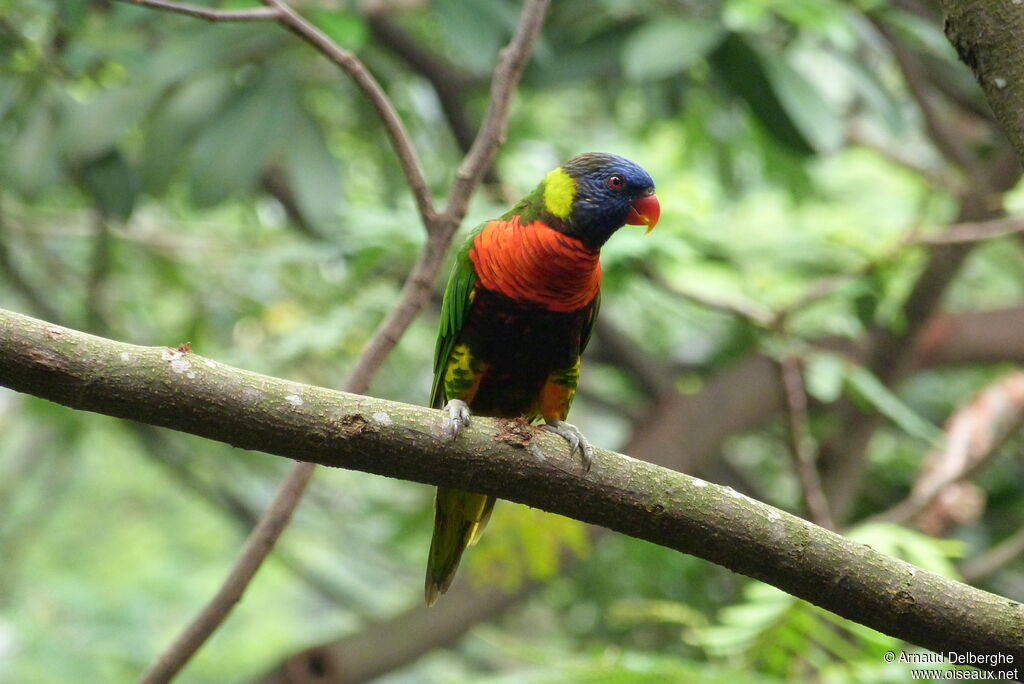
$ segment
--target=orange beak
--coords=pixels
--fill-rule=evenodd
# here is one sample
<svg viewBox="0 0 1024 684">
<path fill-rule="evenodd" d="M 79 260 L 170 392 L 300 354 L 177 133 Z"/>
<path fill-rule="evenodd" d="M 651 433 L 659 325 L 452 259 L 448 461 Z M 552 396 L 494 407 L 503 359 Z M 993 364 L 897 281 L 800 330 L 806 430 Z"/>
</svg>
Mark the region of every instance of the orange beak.
<svg viewBox="0 0 1024 684">
<path fill-rule="evenodd" d="M 627 216 L 626 223 L 632 225 L 646 225 L 647 227 L 645 234 L 654 229 L 660 217 L 660 204 L 656 195 L 652 189 L 649 194 L 641 197 L 636 200 L 632 206 Z"/>
</svg>

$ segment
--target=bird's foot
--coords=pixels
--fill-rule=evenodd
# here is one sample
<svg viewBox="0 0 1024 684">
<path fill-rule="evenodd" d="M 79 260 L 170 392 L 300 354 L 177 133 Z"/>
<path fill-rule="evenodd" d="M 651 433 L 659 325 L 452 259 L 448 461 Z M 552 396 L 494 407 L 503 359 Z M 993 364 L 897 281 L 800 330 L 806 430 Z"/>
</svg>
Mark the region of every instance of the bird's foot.
<svg viewBox="0 0 1024 684">
<path fill-rule="evenodd" d="M 541 427 L 562 437 L 569 442 L 571 448 L 570 457 L 574 455 L 578 449 L 581 453 L 585 473 L 589 473 L 592 464 L 594 451 L 592 447 L 587 440 L 576 426 L 561 420 L 549 421 Z"/>
<path fill-rule="evenodd" d="M 471 413 L 469 406 L 463 401 L 456 399 L 452 399 L 444 406 L 444 410 L 448 413 L 448 417 L 444 419 L 442 430 L 443 437 L 447 440 L 454 440 L 458 435 L 463 427 L 468 427 L 470 423 Z"/>
</svg>

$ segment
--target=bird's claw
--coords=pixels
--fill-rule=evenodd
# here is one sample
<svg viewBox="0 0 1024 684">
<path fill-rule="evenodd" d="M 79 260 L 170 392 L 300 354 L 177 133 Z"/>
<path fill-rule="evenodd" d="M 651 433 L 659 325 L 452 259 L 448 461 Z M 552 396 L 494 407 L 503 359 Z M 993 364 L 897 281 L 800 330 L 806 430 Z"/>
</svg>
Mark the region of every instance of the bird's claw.
<svg viewBox="0 0 1024 684">
<path fill-rule="evenodd" d="M 582 433 L 576 426 L 561 420 L 557 420 L 546 423 L 542 428 L 560 436 L 569 442 L 571 448 L 570 453 L 570 457 L 574 455 L 578 449 L 581 453 L 585 473 L 589 473 L 593 460 L 594 450 Z"/>
<path fill-rule="evenodd" d="M 444 406 L 444 410 L 448 413 L 448 417 L 443 420 L 442 434 L 446 440 L 454 440 L 458 435 L 463 427 L 468 427 L 470 423 L 471 413 L 469 406 L 463 401 L 458 399 L 452 399 Z"/>
</svg>

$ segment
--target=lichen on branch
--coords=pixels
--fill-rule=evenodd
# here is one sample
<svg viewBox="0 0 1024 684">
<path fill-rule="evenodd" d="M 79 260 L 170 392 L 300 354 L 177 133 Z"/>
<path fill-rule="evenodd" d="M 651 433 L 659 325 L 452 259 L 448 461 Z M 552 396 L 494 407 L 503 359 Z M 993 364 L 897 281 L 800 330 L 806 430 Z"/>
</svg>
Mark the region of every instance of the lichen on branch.
<svg viewBox="0 0 1024 684">
<path fill-rule="evenodd" d="M 598 449 L 592 471 L 587 476 L 559 438 L 537 430 L 531 437 L 546 456 L 539 459 L 518 439 L 502 439 L 504 421 L 479 417 L 454 443 L 441 438 L 441 411 L 325 389 L 237 369 L 190 352 L 122 344 L 0 309 L 0 385 L 80 409 L 161 426 L 280 456 L 431 484 L 479 491 L 598 525 L 706 559 L 765 582 L 857 622 L 936 651 L 1011 654 L 1024 659 L 1024 605 L 912 566 L 729 489 L 617 453 Z"/>
</svg>

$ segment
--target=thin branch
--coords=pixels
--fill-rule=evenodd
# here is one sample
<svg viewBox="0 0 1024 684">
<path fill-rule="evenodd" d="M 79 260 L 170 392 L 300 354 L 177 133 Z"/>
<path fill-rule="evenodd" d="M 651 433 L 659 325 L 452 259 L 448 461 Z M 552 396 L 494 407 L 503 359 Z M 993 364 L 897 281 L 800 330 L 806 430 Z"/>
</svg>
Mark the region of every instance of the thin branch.
<svg viewBox="0 0 1024 684">
<path fill-rule="evenodd" d="M 928 74 L 917 56 L 906 47 L 903 42 L 894 37 L 890 28 L 881 19 L 869 13 L 867 17 L 887 42 L 909 92 L 917 104 L 932 142 L 943 155 L 972 179 L 985 178 L 983 168 L 978 157 L 971 149 L 961 132 L 947 120 L 939 111 L 930 88 Z"/>
<path fill-rule="evenodd" d="M 509 103 L 543 21 L 548 0 L 529 0 L 524 7 L 521 20 L 510 44 L 503 50 L 493 78 L 490 103 L 482 128 L 461 167 L 443 217 L 437 215 L 417 157 L 405 127 L 380 85 L 355 55 L 343 49 L 281 0 L 263 0 L 275 13 L 276 20 L 312 45 L 354 79 L 379 114 L 411 187 L 420 214 L 429 236 L 427 245 L 406 280 L 398 302 L 375 330 L 344 384 L 347 391 L 362 392 L 428 298 L 450 242 L 466 210 L 470 196 L 490 164 L 505 132 Z M 287 525 L 316 467 L 311 463 L 297 463 L 283 481 L 274 500 L 248 538 L 225 583 L 141 680 L 146 684 L 169 681 L 224 620 Z"/>
<path fill-rule="evenodd" d="M 216 629 L 241 597 L 252 578 L 272 549 L 277 539 L 287 526 L 302 496 L 314 469 L 314 464 L 304 464 L 302 469 L 295 467 L 279 488 L 271 504 L 250 533 L 229 575 L 213 598 L 139 679 L 140 684 L 154 684 L 170 681 L 181 669 Z"/>
<path fill-rule="evenodd" d="M 267 6 L 277 11 L 279 22 L 314 47 L 351 77 L 377 112 L 399 159 L 416 202 L 418 210 L 425 224 L 429 226 L 436 214 L 427 183 L 411 139 L 391 101 L 375 78 L 358 58 L 351 52 L 340 47 L 318 28 L 300 15 L 282 0 L 262 0 Z"/>
<path fill-rule="evenodd" d="M 197 474 L 196 468 L 190 467 L 180 450 L 175 450 L 171 433 L 133 422 L 134 432 L 144 446 L 146 455 L 180 485 L 214 507 L 240 528 L 244 533 L 248 533 L 258 521 L 260 512 L 230 488 L 214 483 L 208 482 Z M 322 598 L 358 615 L 366 615 L 365 607 L 359 597 L 350 592 L 345 592 L 295 554 L 277 545 L 273 558 L 291 572 Z"/>
<path fill-rule="evenodd" d="M 441 438 L 441 411 L 337 392 L 239 370 L 195 355 L 118 343 L 12 313 L 0 311 L 0 384 L 75 408 L 153 424 L 272 454 L 442 486 L 476 491 L 582 520 L 700 557 L 775 586 L 847 618 L 934 651 L 1001 653 L 1024 659 L 1024 605 L 909 565 L 731 490 L 658 466 L 598 448 L 591 472 L 583 478 L 580 463 L 559 438 L 536 428 L 524 438 L 537 443 L 547 458 L 536 459 L 517 436 L 509 438 L 507 421 L 478 417 L 454 443 Z"/>
<path fill-rule="evenodd" d="M 480 78 L 432 51 L 393 21 L 389 13 L 379 8 L 372 8 L 366 11 L 367 22 L 374 37 L 404 61 L 407 66 L 423 76 L 433 87 L 448 125 L 459 148 L 464 155 L 470 151 L 478 130 L 467 112 L 465 101 L 468 89 L 483 84 Z M 501 182 L 492 164 L 484 174 L 483 181 L 495 191 L 501 190 Z M 506 197 L 510 202 L 516 199 Z"/>
<path fill-rule="evenodd" d="M 510 43 L 502 51 L 493 78 L 488 112 L 470 151 L 462 162 L 443 214 L 425 222 L 428 234 L 427 244 L 403 285 L 399 300 L 374 332 L 365 349 L 346 380 L 346 390 L 360 393 L 366 390 L 373 374 L 429 298 L 449 245 L 465 213 L 471 193 L 478 185 L 485 171 L 489 167 L 504 134 L 510 101 L 543 21 L 549 0 L 528 0 L 524 6 L 518 27 Z"/>
<path fill-rule="evenodd" d="M 945 444 L 942 449 L 933 451 L 923 460 L 918 478 L 906 499 L 872 519 L 882 521 L 903 523 L 917 516 L 936 501 L 943 491 L 961 481 L 987 462 L 996 452 L 1001 444 L 1024 423 L 1024 372 L 1013 372 L 979 392 L 947 420 Z"/>
<path fill-rule="evenodd" d="M 388 96 L 363 63 L 351 52 L 340 47 L 318 28 L 296 12 L 282 0 L 262 0 L 268 7 L 239 11 L 215 10 L 163 0 L 120 0 L 124 2 L 185 14 L 214 21 L 251 20 L 275 20 L 311 45 L 353 79 L 377 113 L 383 124 L 405 174 L 421 217 L 429 225 L 436 215 L 428 186 L 410 137 Z"/>
<path fill-rule="evenodd" d="M 457 170 L 454 184 L 445 209 L 445 216 L 455 223 L 460 222 L 465 213 L 471 194 L 490 165 L 499 146 L 504 143 L 511 97 L 520 79 L 544 20 L 549 0 L 527 0 L 520 15 L 518 26 L 509 44 L 499 53 L 498 62 L 492 78 L 489 103 L 482 123 L 474 143 Z"/>
<path fill-rule="evenodd" d="M 823 490 L 816 464 L 817 458 L 817 445 L 811 433 L 807 407 L 807 397 L 803 382 L 801 362 L 796 356 L 788 356 L 778 362 L 791 448 L 806 507 L 812 521 L 827 529 L 835 529 L 831 516 L 828 502 Z"/>
<path fill-rule="evenodd" d="M 1024 550 L 1024 527 L 1021 527 L 1012 535 L 984 553 L 962 563 L 959 569 L 961 574 L 965 581 L 973 584 L 984 581 L 1012 562 L 1019 560 Z"/>
<path fill-rule="evenodd" d="M 941 233 L 924 235 L 918 234 L 910 236 L 905 244 L 914 245 L 941 245 L 975 243 L 999 238 L 1024 232 L 1024 217 L 1018 216 L 1013 216 L 985 221 L 958 223 Z"/>
<path fill-rule="evenodd" d="M 279 19 L 279 14 L 277 10 L 272 8 L 257 8 L 237 10 L 223 10 L 166 0 L 122 0 L 128 3 L 151 8 L 185 15 L 213 22 L 240 21 L 274 21 Z"/>
</svg>

